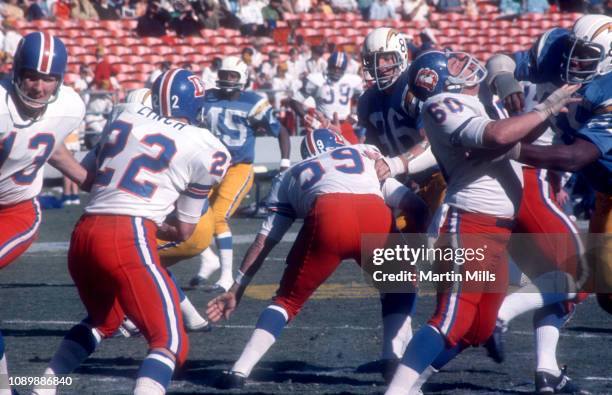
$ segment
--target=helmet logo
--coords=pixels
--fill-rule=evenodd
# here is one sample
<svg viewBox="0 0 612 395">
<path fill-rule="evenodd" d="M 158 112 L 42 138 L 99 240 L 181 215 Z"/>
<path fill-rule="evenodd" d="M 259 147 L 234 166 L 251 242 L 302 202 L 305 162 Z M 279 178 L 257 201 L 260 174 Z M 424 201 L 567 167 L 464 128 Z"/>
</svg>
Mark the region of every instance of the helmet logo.
<svg viewBox="0 0 612 395">
<path fill-rule="evenodd" d="M 429 92 L 433 92 L 439 80 L 439 76 L 434 70 L 427 68 L 423 68 L 419 70 L 415 79 L 415 85 L 424 89 Z"/>
<path fill-rule="evenodd" d="M 193 75 L 188 77 L 188 80 L 193 84 L 194 88 L 194 97 L 200 97 L 204 96 L 205 90 L 205 86 L 203 82 L 198 76 Z"/>
<path fill-rule="evenodd" d="M 595 31 L 592 37 L 592 41 L 593 40 L 601 33 L 607 30 L 608 32 L 612 32 L 612 22 L 608 23 L 607 23 L 602 26 Z"/>
</svg>

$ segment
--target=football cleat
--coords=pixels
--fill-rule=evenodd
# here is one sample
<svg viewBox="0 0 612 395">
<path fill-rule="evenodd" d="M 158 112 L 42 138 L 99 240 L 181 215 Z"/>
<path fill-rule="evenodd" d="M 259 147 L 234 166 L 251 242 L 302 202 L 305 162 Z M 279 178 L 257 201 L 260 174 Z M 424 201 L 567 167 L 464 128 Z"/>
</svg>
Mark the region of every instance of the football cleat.
<svg viewBox="0 0 612 395">
<path fill-rule="evenodd" d="M 197 275 L 193 277 L 192 277 L 189 283 L 189 286 L 193 288 L 199 288 L 209 284 L 209 281 L 205 278 L 201 276 Z"/>
<path fill-rule="evenodd" d="M 187 332 L 209 332 L 213 329 L 209 321 L 205 319 L 201 319 L 203 320 L 197 323 L 189 323 L 185 320 L 185 328 Z"/>
<path fill-rule="evenodd" d="M 484 346 L 487 351 L 487 355 L 495 361 L 495 362 L 500 363 L 504 362 L 505 358 L 505 355 L 503 339 L 503 333 L 507 332 L 507 327 L 503 325 L 498 322 L 495 328 L 493 334 L 489 338 L 484 344 Z"/>
<path fill-rule="evenodd" d="M 536 371 L 535 376 L 536 394 L 562 394 L 585 395 L 589 395 L 590 392 L 583 390 L 566 375 L 567 366 L 564 366 L 559 376 L 555 376 L 547 372 L 539 371 L 541 372 Z"/>
<path fill-rule="evenodd" d="M 246 376 L 238 372 L 230 371 L 224 371 L 220 377 L 217 383 L 217 387 L 220 389 L 230 389 L 243 388 L 245 384 L 246 380 Z"/>
<path fill-rule="evenodd" d="M 126 338 L 139 336 L 141 333 L 137 326 L 128 318 L 126 317 L 123 322 L 115 332 L 114 331 L 113 337 L 124 337 Z"/>
</svg>

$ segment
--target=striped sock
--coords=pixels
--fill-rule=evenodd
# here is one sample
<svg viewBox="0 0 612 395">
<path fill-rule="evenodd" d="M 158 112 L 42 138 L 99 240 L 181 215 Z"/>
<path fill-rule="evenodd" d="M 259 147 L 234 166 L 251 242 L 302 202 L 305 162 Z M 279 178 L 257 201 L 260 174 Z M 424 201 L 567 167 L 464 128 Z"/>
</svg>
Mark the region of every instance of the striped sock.
<svg viewBox="0 0 612 395">
<path fill-rule="evenodd" d="M 134 392 L 135 395 L 163 395 L 171 380 L 175 366 L 175 362 L 165 354 L 158 351 L 151 351 L 144 360 L 138 372 L 136 384 Z"/>
</svg>

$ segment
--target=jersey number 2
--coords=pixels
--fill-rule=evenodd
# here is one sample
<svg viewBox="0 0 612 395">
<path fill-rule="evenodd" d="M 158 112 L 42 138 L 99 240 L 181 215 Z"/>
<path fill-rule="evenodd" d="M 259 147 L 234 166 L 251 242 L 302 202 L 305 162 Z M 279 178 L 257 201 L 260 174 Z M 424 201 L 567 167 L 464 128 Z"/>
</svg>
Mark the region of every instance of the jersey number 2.
<svg viewBox="0 0 612 395">
<path fill-rule="evenodd" d="M 176 146 L 173 140 L 161 134 L 154 134 L 145 136 L 141 139 L 140 143 L 151 147 L 156 146 L 160 147 L 160 151 L 156 156 L 152 156 L 145 154 L 141 154 L 131 159 L 129 164 L 120 180 L 118 184 L 119 188 L 128 192 L 144 198 L 150 198 L 158 186 L 148 181 L 139 182 L 135 179 L 142 169 L 148 170 L 153 173 L 158 173 L 167 169 L 171 160 L 176 153 Z M 114 141 L 107 141 L 102 147 L 98 158 L 101 168 L 106 159 L 112 158 L 120 153 L 125 149 L 132 126 L 131 124 L 121 121 L 117 121 L 113 123 L 110 135 L 116 134 Z M 109 184 L 116 170 L 107 166 L 106 168 L 98 170 L 95 183 L 104 186 Z"/>
</svg>

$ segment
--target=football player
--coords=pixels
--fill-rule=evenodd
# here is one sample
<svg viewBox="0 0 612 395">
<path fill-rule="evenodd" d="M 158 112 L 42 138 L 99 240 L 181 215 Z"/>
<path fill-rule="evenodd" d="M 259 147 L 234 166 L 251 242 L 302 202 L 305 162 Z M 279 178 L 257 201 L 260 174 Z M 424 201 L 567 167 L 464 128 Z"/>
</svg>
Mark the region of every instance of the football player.
<svg viewBox="0 0 612 395">
<path fill-rule="evenodd" d="M 596 206 L 589 228 L 595 242 L 588 247 L 594 254 L 589 270 L 590 280 L 584 289 L 596 291 L 599 304 L 605 311 L 612 312 L 612 261 L 610 257 L 611 246 L 601 234 L 609 233 L 612 229 L 610 193 L 612 161 L 611 157 L 612 137 L 609 132 L 611 123 L 612 56 L 609 51 L 612 46 L 612 18 L 602 15 L 584 15 L 577 20 L 571 30 L 555 28 L 544 33 L 529 51 L 516 52 L 513 56 L 497 55 L 490 60 L 488 67 L 490 72 L 489 82 L 493 91 L 501 98 L 509 111 L 515 113 L 523 110 L 523 95 L 517 87 L 517 80 L 528 80 L 535 83 L 546 93 L 564 83 L 582 84 L 578 93 L 584 98 L 583 102 L 570 107 L 569 112 L 554 118 L 552 128 L 569 144 L 547 145 L 522 144 L 519 160 L 533 167 L 565 171 L 580 171 L 597 192 Z M 554 356 L 559 335 L 558 329 L 568 318 L 568 311 L 562 306 L 551 305 L 538 313 L 536 339 L 546 339 L 546 347 L 538 345 L 538 371 L 536 375 L 536 386 L 546 391 L 560 392 L 568 381 L 565 375 L 559 370 Z M 500 312 L 501 322 L 496 334 L 501 333 L 503 326 L 520 313 L 542 306 L 545 295 L 514 293 Z M 497 350 L 501 350 L 501 339 L 499 334 L 492 344 Z"/>
<path fill-rule="evenodd" d="M 304 223 L 287 258 L 287 265 L 272 304 L 261 313 L 254 332 L 232 369 L 223 376 L 220 385 L 225 388 L 234 388 L 242 386 L 254 367 L 276 340 L 287 323 L 294 318 L 311 295 L 335 270 L 343 259 L 351 258 L 361 264 L 362 248 L 374 248 L 384 246 L 388 235 L 393 229 L 392 213 L 385 203 L 394 208 L 401 207 L 407 211 L 422 210 L 424 205 L 421 199 L 394 179 L 387 180 L 381 188 L 374 165 L 375 161 L 366 156 L 366 151 L 379 152 L 375 147 L 366 145 L 347 145 L 340 135 L 327 129 L 316 129 L 305 136 L 300 150 L 305 159 L 278 176 L 267 203 L 270 212 L 259 233 L 247 252 L 235 281 L 230 290 L 209 302 L 207 313 L 213 323 L 223 317 L 228 319 L 236 308 L 250 280 L 260 268 L 269 252 L 282 238 L 296 218 L 304 218 Z M 361 234 L 376 234 L 380 236 L 366 246 L 362 245 Z M 346 224 L 339 228 L 338 223 Z"/>
<path fill-rule="evenodd" d="M 363 93 L 363 81 L 358 75 L 346 73 L 348 62 L 348 57 L 346 53 L 342 52 L 333 52 L 327 60 L 327 71 L 325 74 L 321 73 L 313 73 L 306 76 L 302 89 L 300 93 L 306 98 L 313 97 L 316 104 L 316 110 L 328 119 L 339 121 L 343 137 L 352 144 L 356 144 L 358 141 L 349 118 L 352 112 L 352 101 Z M 300 109 L 299 113 L 303 113 L 303 109 Z"/>
<path fill-rule="evenodd" d="M 47 378 L 70 373 L 93 352 L 101 340 L 113 334 L 126 316 L 134 322 L 148 342 L 148 353 L 138 370 L 134 395 L 164 394 L 175 369 L 185 361 L 188 349 L 188 343 L 179 309 L 178 294 L 173 282 L 160 263 L 156 248 L 156 235 L 166 240 L 185 241 L 194 230 L 208 204 L 208 196 L 212 187 L 220 181 L 229 166 L 230 154 L 221 142 L 207 130 L 192 126 L 198 122 L 204 98 L 203 85 L 195 75 L 184 69 L 171 69 L 158 77 L 152 88 L 153 109 L 137 104 L 128 107 L 107 127 L 100 143 L 84 161 L 97 169 L 90 200 L 72 235 L 68 259 L 68 267 L 88 314 L 87 318 L 72 328 L 61 343 L 45 372 Z M 34 395 L 55 394 L 57 389 L 47 384 L 34 388 Z"/>
<path fill-rule="evenodd" d="M 383 165 L 378 174 L 385 177 L 406 174 L 412 176 L 419 174 L 419 194 L 428 205 L 429 210 L 432 214 L 442 201 L 445 185 L 442 177 L 435 168 L 436 163 L 426 140 L 422 134 L 418 123 L 419 109 L 418 101 L 409 91 L 407 83 L 408 49 L 405 35 L 391 28 L 383 27 L 372 30 L 366 37 L 362 49 L 363 70 L 367 82 L 371 85 L 358 100 L 358 124 L 366 131 L 362 140 L 377 147 L 386 156 L 385 161 L 377 161 L 377 166 Z M 383 375 L 389 379 L 409 339 L 411 331 L 404 332 L 407 336 L 403 340 L 399 335 L 406 319 L 405 314 L 410 314 L 414 307 L 415 295 L 385 294 L 382 299 L 383 309 Z M 415 231 L 411 228 L 413 219 L 400 216 L 397 221 L 399 230 Z"/>
<path fill-rule="evenodd" d="M 253 167 L 256 132 L 260 129 L 278 138 L 281 154 L 280 171 L 289 167 L 290 141 L 288 133 L 275 116 L 267 98 L 255 92 L 246 90 L 248 78 L 248 67 L 239 57 L 229 56 L 224 59 L 218 72 L 217 89 L 207 89 L 203 113 L 204 120 L 212 132 L 224 143 L 231 154 L 231 163 L 227 175 L 221 184 L 213 190 L 210 198 L 214 225 L 214 232 L 216 244 L 219 252 L 221 276 L 212 289 L 225 290 L 229 289 L 233 282 L 232 265 L 233 259 L 232 234 L 227 221 L 233 214 L 253 184 Z M 195 286 L 202 283 L 219 267 L 219 260 L 210 247 L 201 254 L 202 260 L 199 274 L 192 279 L 191 285 Z M 178 245 L 178 249 L 184 248 Z"/>
<path fill-rule="evenodd" d="M 0 104 L 0 224 L 0 268 L 5 267 L 25 252 L 36 238 L 41 220 L 41 211 L 37 198 L 43 183 L 42 167 L 48 162 L 81 186 L 87 178 L 87 171 L 79 165 L 64 145 L 65 137 L 78 128 L 84 117 L 85 107 L 80 97 L 73 89 L 63 85 L 63 81 L 67 62 L 67 53 L 63 41 L 45 32 L 35 32 L 27 35 L 20 41 L 14 57 L 12 76 L 0 81 L 0 92 L 3 98 Z M 0 395 L 10 394 L 3 339 L 0 334 Z"/>
<path fill-rule="evenodd" d="M 566 105 L 578 101 L 570 97 L 577 88 L 565 86 L 556 91 L 533 111 L 514 117 L 497 121 L 491 120 L 477 97 L 480 82 L 486 77 L 486 69 L 471 55 L 461 52 L 445 52 L 431 51 L 421 55 L 412 63 L 409 73 L 410 89 L 419 100 L 424 101 L 422 110 L 424 127 L 433 152 L 445 177 L 448 187 L 445 199 L 430 227 L 430 233 L 438 235 L 449 234 L 451 241 L 463 248 L 480 248 L 487 246 L 484 261 L 475 265 L 495 274 L 495 281 L 470 283 L 462 281 L 452 281 L 438 288 L 436 311 L 426 325 L 415 334 L 406 349 L 403 358 L 387 391 L 388 395 L 415 393 L 432 372 L 441 367 L 468 346 L 482 344 L 493 332 L 498 309 L 502 302 L 507 288 L 507 261 L 505 250 L 521 200 L 522 188 L 520 171 L 512 166 L 509 160 L 518 153 L 516 143 L 564 109 Z M 443 263 L 464 273 L 472 267 L 467 262 L 459 267 L 452 261 Z M 447 247 L 448 240 L 441 240 L 436 246 Z M 486 151 L 494 152 L 496 157 L 493 161 Z"/>
</svg>

